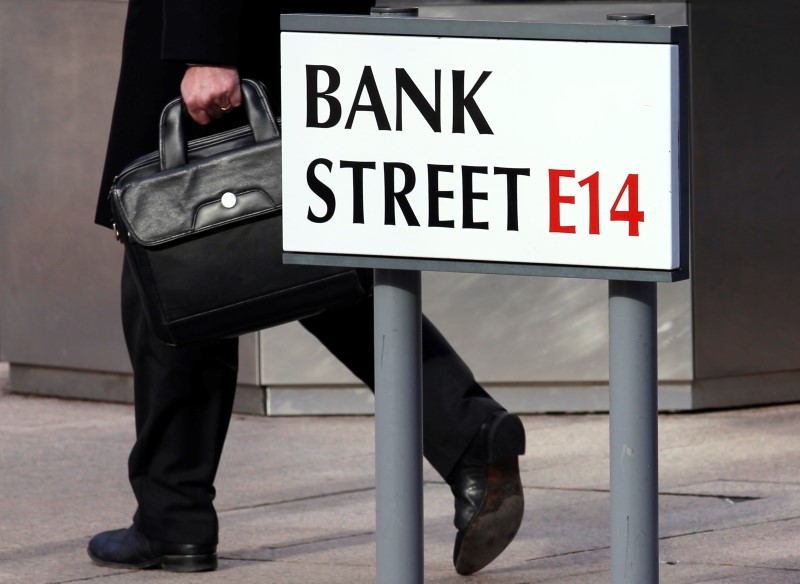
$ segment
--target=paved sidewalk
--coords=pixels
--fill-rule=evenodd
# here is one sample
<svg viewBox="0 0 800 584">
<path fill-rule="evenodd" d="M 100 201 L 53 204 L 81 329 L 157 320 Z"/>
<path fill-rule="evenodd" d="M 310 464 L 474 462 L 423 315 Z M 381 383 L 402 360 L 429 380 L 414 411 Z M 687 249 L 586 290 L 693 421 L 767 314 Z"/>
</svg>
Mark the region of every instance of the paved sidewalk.
<svg viewBox="0 0 800 584">
<path fill-rule="evenodd" d="M 92 566 L 84 547 L 95 532 L 128 525 L 134 504 L 126 479 L 126 459 L 133 437 L 133 415 L 131 406 L 17 396 L 4 391 L 6 369 L 0 367 L 0 583 L 45 584 L 88 581 L 115 584 L 176 582 L 191 583 L 357 584 L 375 582 L 374 419 L 367 417 L 268 418 L 236 415 L 219 472 L 217 504 L 221 521 L 220 570 L 213 573 L 186 575 L 150 571 L 119 571 Z M 672 414 L 660 416 L 660 456 L 661 582 L 665 584 L 797 584 L 800 580 L 800 405 L 696 414 Z M 449 489 L 425 463 L 425 583 L 502 583 L 609 584 L 608 418 L 604 415 L 523 416 L 530 447 L 522 462 L 527 512 L 519 535 L 502 557 L 476 576 L 460 578 L 452 569 L 452 502 Z"/>
</svg>

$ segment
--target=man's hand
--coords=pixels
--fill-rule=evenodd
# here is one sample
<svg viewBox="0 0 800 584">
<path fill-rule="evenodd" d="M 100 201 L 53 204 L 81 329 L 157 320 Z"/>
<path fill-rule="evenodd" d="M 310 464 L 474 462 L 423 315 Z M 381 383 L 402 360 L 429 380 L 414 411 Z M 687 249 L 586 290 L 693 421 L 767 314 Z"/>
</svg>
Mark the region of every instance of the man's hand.
<svg viewBox="0 0 800 584">
<path fill-rule="evenodd" d="M 239 74 L 237 67 L 228 67 L 192 65 L 187 69 L 181 84 L 181 94 L 190 116 L 201 125 L 207 125 L 214 119 L 219 119 L 228 111 L 241 105 L 241 95 Z"/>
</svg>

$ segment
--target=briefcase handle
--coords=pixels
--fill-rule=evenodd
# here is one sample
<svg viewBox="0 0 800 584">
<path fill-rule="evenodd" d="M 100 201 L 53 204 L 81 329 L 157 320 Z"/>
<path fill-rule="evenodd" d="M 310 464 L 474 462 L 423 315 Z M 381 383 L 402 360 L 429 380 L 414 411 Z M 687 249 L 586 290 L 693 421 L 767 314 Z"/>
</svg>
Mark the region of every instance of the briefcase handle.
<svg viewBox="0 0 800 584">
<path fill-rule="evenodd" d="M 164 170 L 185 165 L 187 161 L 187 144 L 184 127 L 186 115 L 184 114 L 183 101 L 180 97 L 166 105 L 162 113 L 160 127 L 160 144 L 159 153 L 161 169 Z M 249 79 L 241 79 L 242 100 L 255 142 L 261 142 L 278 138 L 280 133 L 269 104 L 265 88 L 260 82 Z"/>
</svg>

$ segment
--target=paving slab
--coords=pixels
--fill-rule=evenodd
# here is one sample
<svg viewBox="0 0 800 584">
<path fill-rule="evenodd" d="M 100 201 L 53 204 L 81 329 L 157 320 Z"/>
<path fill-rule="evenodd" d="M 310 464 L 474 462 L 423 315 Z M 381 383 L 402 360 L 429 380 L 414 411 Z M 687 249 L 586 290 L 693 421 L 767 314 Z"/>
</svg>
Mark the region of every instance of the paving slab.
<svg viewBox="0 0 800 584">
<path fill-rule="evenodd" d="M 367 416 L 284 418 L 237 415 L 233 418 L 217 481 L 220 524 L 219 571 L 188 576 L 155 570 L 130 571 L 101 568 L 90 563 L 84 548 L 94 532 L 128 525 L 135 506 L 126 477 L 126 459 L 134 437 L 132 406 L 14 395 L 4 390 L 3 370 L 0 366 L 0 584 L 48 584 L 95 581 L 110 584 L 135 584 L 147 582 L 355 584 L 375 582 L 374 418 Z M 667 584 L 795 584 L 800 582 L 800 440 L 800 404 L 716 412 L 660 415 L 659 420 L 660 582 Z M 608 479 L 608 419 L 607 415 L 523 415 L 529 452 L 520 460 L 526 498 L 525 518 L 517 538 L 498 560 L 478 574 L 463 578 L 452 571 L 453 503 L 449 488 L 428 464 L 424 465 L 425 584 L 501 583 L 610 584 L 610 535 Z"/>
</svg>

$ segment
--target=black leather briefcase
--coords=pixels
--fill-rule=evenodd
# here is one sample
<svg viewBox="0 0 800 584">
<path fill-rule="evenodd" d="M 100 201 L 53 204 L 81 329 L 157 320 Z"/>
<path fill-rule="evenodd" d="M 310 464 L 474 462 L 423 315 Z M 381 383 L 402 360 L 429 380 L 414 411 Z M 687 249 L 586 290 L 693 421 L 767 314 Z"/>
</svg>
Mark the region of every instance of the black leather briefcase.
<svg viewBox="0 0 800 584">
<path fill-rule="evenodd" d="M 133 274 L 149 320 L 157 336 L 167 344 L 177 345 L 239 335 L 317 314 L 327 309 L 361 301 L 372 292 L 371 271 L 347 268 L 286 265 L 282 263 L 281 166 L 281 142 L 278 127 L 271 112 L 264 87 L 258 82 L 242 79 L 242 97 L 249 125 L 186 142 L 184 127 L 187 117 L 180 97 L 166 106 L 162 113 L 159 151 L 133 161 L 113 182 L 109 196 L 118 239 L 125 245 L 125 256 Z"/>
</svg>

